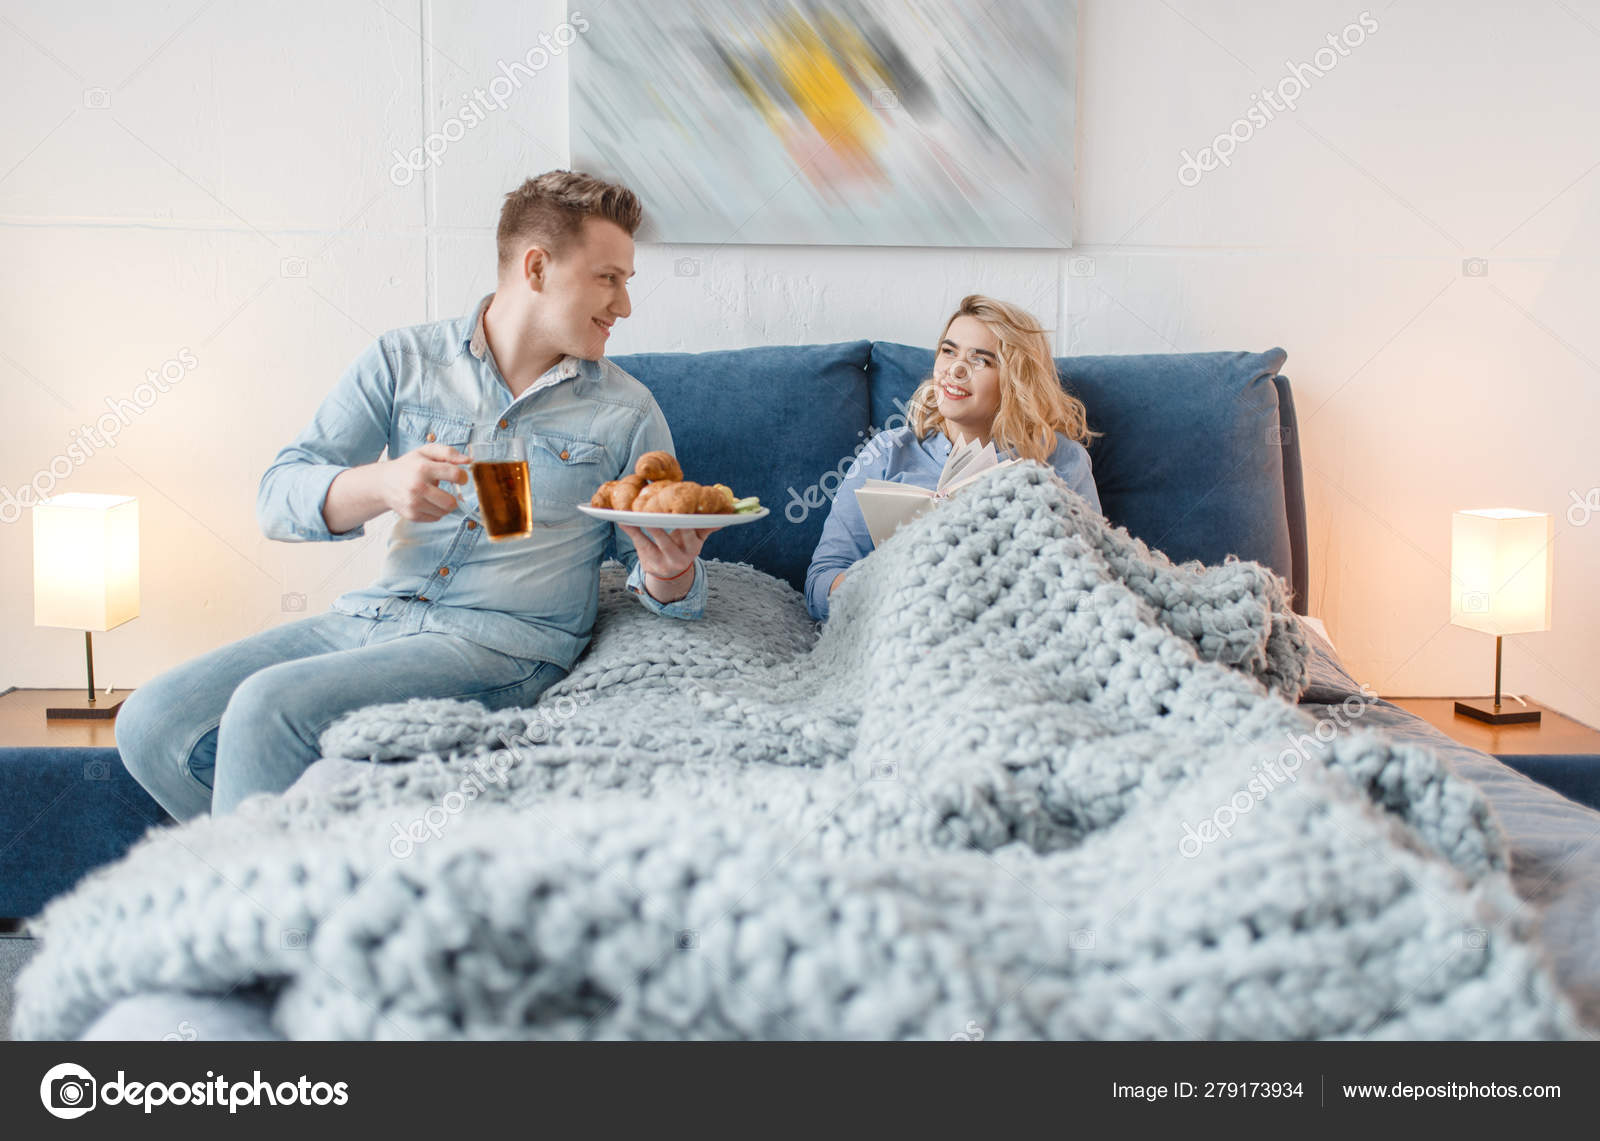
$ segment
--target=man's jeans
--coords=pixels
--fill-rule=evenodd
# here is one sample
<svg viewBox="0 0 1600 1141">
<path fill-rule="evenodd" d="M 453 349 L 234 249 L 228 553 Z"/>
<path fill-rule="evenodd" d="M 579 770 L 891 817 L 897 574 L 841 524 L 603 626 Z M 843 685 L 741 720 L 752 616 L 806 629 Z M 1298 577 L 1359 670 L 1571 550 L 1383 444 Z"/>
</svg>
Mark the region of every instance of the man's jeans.
<svg viewBox="0 0 1600 1141">
<path fill-rule="evenodd" d="M 426 603 L 395 597 L 385 604 L 382 620 L 332 612 L 280 626 L 226 646 L 173 669 L 134 691 L 120 710 L 114 731 L 125 766 L 151 795 L 178 820 L 229 813 L 248 795 L 285 791 L 320 756 L 319 735 L 343 714 L 368 705 L 417 698 L 467 698 L 493 709 L 530 705 L 567 672 L 551 662 L 513 657 L 453 635 L 419 629 Z"/>
</svg>

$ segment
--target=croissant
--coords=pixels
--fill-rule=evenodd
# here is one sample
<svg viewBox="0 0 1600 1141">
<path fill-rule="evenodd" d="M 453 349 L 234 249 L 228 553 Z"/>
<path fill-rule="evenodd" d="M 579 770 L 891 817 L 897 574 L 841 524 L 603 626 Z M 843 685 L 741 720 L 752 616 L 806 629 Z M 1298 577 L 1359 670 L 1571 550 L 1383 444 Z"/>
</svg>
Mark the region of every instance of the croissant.
<svg viewBox="0 0 1600 1141">
<path fill-rule="evenodd" d="M 620 510 L 630 510 L 637 496 L 647 485 L 646 478 L 636 473 L 617 481 L 610 497 L 610 507 Z"/>
<path fill-rule="evenodd" d="M 633 474 L 619 480 L 607 481 L 594 493 L 589 505 L 596 507 L 623 510 L 630 510 L 636 496 L 647 484 L 645 477 Z"/>
<path fill-rule="evenodd" d="M 628 511 L 679 514 L 726 514 L 734 511 L 734 497 L 730 488 L 723 484 L 705 485 L 683 480 L 676 460 L 666 452 L 648 452 L 641 457 L 633 474 L 602 484 L 590 500 L 591 506 Z M 669 471 L 677 475 L 653 475 L 649 473 Z"/>
<path fill-rule="evenodd" d="M 707 486 L 688 481 L 656 481 L 648 485 L 633 502 L 632 510 L 680 514 L 724 514 L 733 512 L 733 497 L 724 485 Z"/>
<path fill-rule="evenodd" d="M 651 482 L 635 501 L 634 510 L 679 514 L 692 514 L 696 512 L 699 501 L 700 485 L 688 482 L 663 480 Z"/>
<path fill-rule="evenodd" d="M 699 486 L 696 513 L 703 514 L 720 514 L 732 512 L 734 500 L 728 488 L 723 484 L 708 486 Z"/>
<path fill-rule="evenodd" d="M 631 505 L 631 510 L 641 512 L 655 510 L 651 505 L 666 485 L 665 481 L 657 481 L 648 484 L 638 492 Z"/>
<path fill-rule="evenodd" d="M 636 464 L 635 473 L 651 481 L 681 481 L 683 477 L 682 469 L 675 458 L 669 453 L 662 451 L 651 451 L 642 455 Z"/>
</svg>

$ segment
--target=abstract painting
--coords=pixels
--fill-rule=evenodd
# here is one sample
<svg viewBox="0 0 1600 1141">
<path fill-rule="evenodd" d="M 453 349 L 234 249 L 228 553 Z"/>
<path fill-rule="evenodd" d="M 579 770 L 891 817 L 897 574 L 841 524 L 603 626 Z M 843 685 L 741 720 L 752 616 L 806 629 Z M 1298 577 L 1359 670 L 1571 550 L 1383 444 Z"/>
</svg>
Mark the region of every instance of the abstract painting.
<svg viewBox="0 0 1600 1141">
<path fill-rule="evenodd" d="M 645 203 L 644 240 L 679 243 L 819 244 L 1061 248 L 1072 244 L 1077 6 L 1075 0 L 810 0 L 604 0 L 571 50 L 572 165 L 627 184 Z"/>
</svg>

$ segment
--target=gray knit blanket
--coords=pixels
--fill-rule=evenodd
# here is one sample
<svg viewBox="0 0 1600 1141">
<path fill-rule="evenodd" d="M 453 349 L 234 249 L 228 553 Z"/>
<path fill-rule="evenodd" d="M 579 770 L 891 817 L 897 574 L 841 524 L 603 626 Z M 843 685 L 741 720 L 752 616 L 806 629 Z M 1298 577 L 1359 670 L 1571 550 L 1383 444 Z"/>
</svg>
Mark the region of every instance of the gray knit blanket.
<svg viewBox="0 0 1600 1141">
<path fill-rule="evenodd" d="M 1425 749 L 1392 743 L 1353 720 L 1331 730 L 1294 705 L 1305 684 L 1308 643 L 1281 580 L 1255 562 L 1177 565 L 1102 518 L 1044 468 L 1027 463 L 993 473 L 902 530 L 848 574 L 820 636 L 792 588 L 747 566 L 710 562 L 707 618 L 686 623 L 649 615 L 606 569 L 594 641 L 575 669 L 533 708 L 491 713 L 470 702 L 420 701 L 362 709 L 328 729 L 325 755 L 287 795 L 251 799 L 230 817 L 153 830 L 125 857 L 50 905 L 37 924 L 43 945 L 20 979 L 15 1030 L 20 1038 L 73 1037 L 116 999 L 157 989 L 271 994 L 274 1027 L 291 1039 L 697 1038 L 874 1039 L 1389 1039 L 1582 1037 L 1582 1030 L 1543 966 L 1507 874 L 1507 846 L 1481 795 Z"/>
</svg>

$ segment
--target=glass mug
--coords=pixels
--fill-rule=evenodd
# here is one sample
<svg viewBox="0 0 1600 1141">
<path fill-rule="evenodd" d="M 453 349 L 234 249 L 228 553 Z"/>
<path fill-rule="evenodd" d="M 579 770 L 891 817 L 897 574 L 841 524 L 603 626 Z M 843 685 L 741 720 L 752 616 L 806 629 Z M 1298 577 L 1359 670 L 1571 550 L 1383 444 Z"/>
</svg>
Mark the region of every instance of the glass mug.
<svg viewBox="0 0 1600 1141">
<path fill-rule="evenodd" d="M 496 542 L 526 538 L 532 534 L 531 492 L 525 440 L 516 436 L 492 441 L 470 442 L 467 447 L 472 477 L 478 501 L 481 520 L 489 539 Z"/>
</svg>

